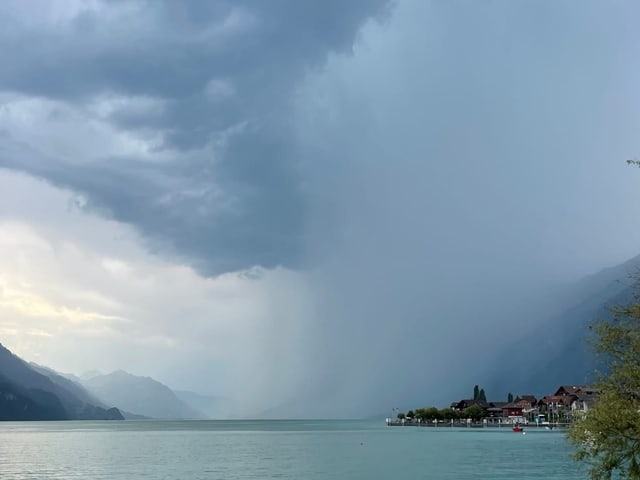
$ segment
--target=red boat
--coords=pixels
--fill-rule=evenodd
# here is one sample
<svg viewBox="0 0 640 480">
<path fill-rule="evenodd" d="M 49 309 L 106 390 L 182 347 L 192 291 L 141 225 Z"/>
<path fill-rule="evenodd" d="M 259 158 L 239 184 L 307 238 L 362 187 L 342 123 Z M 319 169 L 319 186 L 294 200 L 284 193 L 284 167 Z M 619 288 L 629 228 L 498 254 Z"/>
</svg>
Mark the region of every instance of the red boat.
<svg viewBox="0 0 640 480">
<path fill-rule="evenodd" d="M 513 433 L 514 432 L 522 432 L 523 430 L 523 428 L 517 425 L 512 428 Z"/>
</svg>

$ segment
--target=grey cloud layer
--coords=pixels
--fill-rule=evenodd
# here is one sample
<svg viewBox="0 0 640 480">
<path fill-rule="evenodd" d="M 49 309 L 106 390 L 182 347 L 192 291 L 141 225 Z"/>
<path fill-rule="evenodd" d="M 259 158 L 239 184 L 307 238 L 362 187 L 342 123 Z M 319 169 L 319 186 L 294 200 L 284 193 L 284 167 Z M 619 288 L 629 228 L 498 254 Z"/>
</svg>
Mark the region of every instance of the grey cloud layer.
<svg viewBox="0 0 640 480">
<path fill-rule="evenodd" d="M 23 170 L 85 194 L 88 208 L 98 208 L 141 229 L 159 248 L 166 248 L 190 258 L 203 272 L 214 273 L 251 266 L 298 265 L 302 246 L 305 197 L 288 112 L 295 87 L 309 70 L 321 66 L 331 52 L 349 52 L 364 21 L 388 12 L 387 0 L 302 2 L 292 1 L 220 1 L 212 2 L 104 2 L 96 9 L 81 9 L 62 20 L 49 18 L 34 4 L 17 12 L 10 3 L 3 6 L 0 47 L 4 53 L 0 79 L 0 90 L 51 99 L 85 111 L 101 96 L 122 102 L 101 113 L 102 119 L 118 130 L 155 139 L 151 148 L 166 159 L 161 162 L 143 161 L 134 155 L 89 160 L 38 152 L 38 145 L 23 146 L 4 133 L 0 166 Z M 62 111 L 54 109 L 48 115 L 65 115 Z"/>
</svg>

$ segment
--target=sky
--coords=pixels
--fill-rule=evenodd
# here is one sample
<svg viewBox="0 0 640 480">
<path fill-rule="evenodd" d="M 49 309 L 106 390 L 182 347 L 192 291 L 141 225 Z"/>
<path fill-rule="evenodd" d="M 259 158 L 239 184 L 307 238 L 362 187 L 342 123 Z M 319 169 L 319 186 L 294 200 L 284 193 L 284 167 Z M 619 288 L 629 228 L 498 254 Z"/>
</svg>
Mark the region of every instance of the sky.
<svg viewBox="0 0 640 480">
<path fill-rule="evenodd" d="M 65 372 L 124 370 L 156 378 L 173 387 L 234 398 L 236 415 L 358 416 L 429 404 L 447 404 L 493 374 L 482 367 L 502 342 L 522 335 L 539 319 L 560 287 L 640 254 L 640 227 L 634 207 L 640 199 L 640 171 L 625 160 L 640 157 L 640 66 L 640 34 L 634 22 L 640 12 L 637 2 L 376 0 L 101 1 L 4 1 L 0 5 L 0 342 L 20 356 Z"/>
</svg>

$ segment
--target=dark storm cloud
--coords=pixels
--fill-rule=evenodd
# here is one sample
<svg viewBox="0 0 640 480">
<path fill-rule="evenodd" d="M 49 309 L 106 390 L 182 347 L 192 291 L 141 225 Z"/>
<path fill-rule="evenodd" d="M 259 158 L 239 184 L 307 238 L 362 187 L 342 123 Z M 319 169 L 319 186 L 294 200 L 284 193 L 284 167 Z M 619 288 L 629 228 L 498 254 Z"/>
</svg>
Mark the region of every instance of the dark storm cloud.
<svg viewBox="0 0 640 480">
<path fill-rule="evenodd" d="M 0 48 L 4 52 L 0 80 L 0 91 L 50 99 L 82 109 L 100 96 L 154 100 L 158 109 L 112 108 L 102 118 L 118 129 L 132 133 L 151 132 L 159 136 L 155 151 L 172 157 L 169 161 L 151 162 L 135 158 L 104 158 L 97 162 L 40 152 L 37 144 L 21 150 L 15 141 L 10 147 L 14 154 L 0 156 L 0 166 L 22 170 L 83 193 L 90 207 L 105 211 L 118 220 L 132 223 L 153 241 L 191 259 L 203 272 L 212 273 L 251 266 L 297 265 L 300 256 L 305 198 L 288 112 L 297 85 L 309 70 L 322 66 L 330 52 L 349 53 L 365 20 L 388 12 L 387 0 L 302 2 L 294 1 L 222 1 L 208 2 L 104 2 L 94 9 L 80 9 L 64 21 L 39 18 L 36 4 L 16 10 L 6 3 L 0 24 Z"/>
<path fill-rule="evenodd" d="M 225 375 L 237 381 L 243 398 L 284 407 L 271 416 L 353 417 L 433 404 L 443 406 L 499 375 L 491 366 L 503 347 L 529 335 L 560 304 L 564 283 L 637 255 L 640 233 L 634 203 L 640 201 L 637 171 L 623 162 L 639 155 L 640 93 L 638 6 L 635 2 L 560 1 L 402 1 L 395 6 L 390 23 L 365 22 L 386 12 L 386 2 L 276 0 L 200 3 L 112 2 L 74 15 L 13 2 L 20 15 L 0 11 L 0 42 L 4 64 L 0 71 L 0 165 L 22 170 L 79 192 L 77 204 L 136 226 L 145 233 L 150 250 L 176 255 L 210 274 L 258 264 L 314 267 L 251 271 L 263 281 L 225 288 L 224 295 L 247 291 L 223 317 L 239 325 Z M 212 360 L 186 349 L 174 350 L 177 365 L 193 364 L 174 377 L 201 385 L 197 368 L 207 377 L 219 361 L 217 329 L 201 335 L 192 322 L 215 324 L 206 309 L 196 321 L 175 313 L 165 336 L 188 331 Z M 105 351 L 123 349 L 105 337 Z"/>
</svg>

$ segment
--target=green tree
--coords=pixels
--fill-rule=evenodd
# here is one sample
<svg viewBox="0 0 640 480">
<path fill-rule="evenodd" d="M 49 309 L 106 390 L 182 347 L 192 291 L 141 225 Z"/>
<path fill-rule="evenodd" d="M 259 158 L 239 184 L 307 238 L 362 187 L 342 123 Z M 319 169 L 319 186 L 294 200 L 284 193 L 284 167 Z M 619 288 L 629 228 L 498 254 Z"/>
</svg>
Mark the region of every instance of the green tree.
<svg viewBox="0 0 640 480">
<path fill-rule="evenodd" d="M 513 394 L 510 391 L 508 394 L 507 401 L 508 403 L 512 403 L 514 400 Z"/>
<path fill-rule="evenodd" d="M 457 411 L 450 408 L 446 408 L 439 411 L 440 414 L 443 419 L 448 420 L 454 420 L 459 418 L 459 415 Z"/>
<path fill-rule="evenodd" d="M 426 413 L 429 420 L 440 420 L 442 419 L 442 415 L 440 411 L 435 407 L 431 407 L 426 410 Z"/>
<path fill-rule="evenodd" d="M 470 418 L 475 421 L 480 420 L 484 415 L 483 409 L 479 406 L 477 405 L 473 405 L 463 410 L 462 414 L 462 418 Z"/>
<path fill-rule="evenodd" d="M 415 416 L 414 412 L 411 410 L 410 410 L 406 413 L 406 417 L 409 418 L 414 418 Z"/>
<path fill-rule="evenodd" d="M 473 391 L 473 400 L 478 400 L 479 396 L 479 386 L 477 385 L 475 385 Z"/>
<path fill-rule="evenodd" d="M 479 400 L 486 403 L 487 401 L 484 389 L 481 389 L 478 396 L 478 400 Z"/>
<path fill-rule="evenodd" d="M 401 412 L 397 414 L 397 418 L 400 420 L 405 419 L 406 417 L 404 413 Z"/>
<path fill-rule="evenodd" d="M 420 408 L 415 411 L 416 417 L 420 418 L 422 422 L 431 421 L 435 419 L 441 419 L 442 417 L 439 411 L 436 407 L 428 407 L 424 408 Z"/>
<path fill-rule="evenodd" d="M 574 423 L 569 432 L 569 437 L 576 447 L 576 458 L 587 463 L 590 469 L 591 478 L 596 480 L 609 479 L 613 476 L 635 480 L 640 479 L 640 304 L 637 294 L 633 303 L 625 307 L 612 309 L 613 317 L 610 321 L 601 320 L 593 326 L 595 351 L 600 358 L 606 374 L 600 376 L 596 386 L 599 393 L 597 404 Z M 636 279 L 636 291 L 638 291 L 638 279 Z"/>
</svg>

